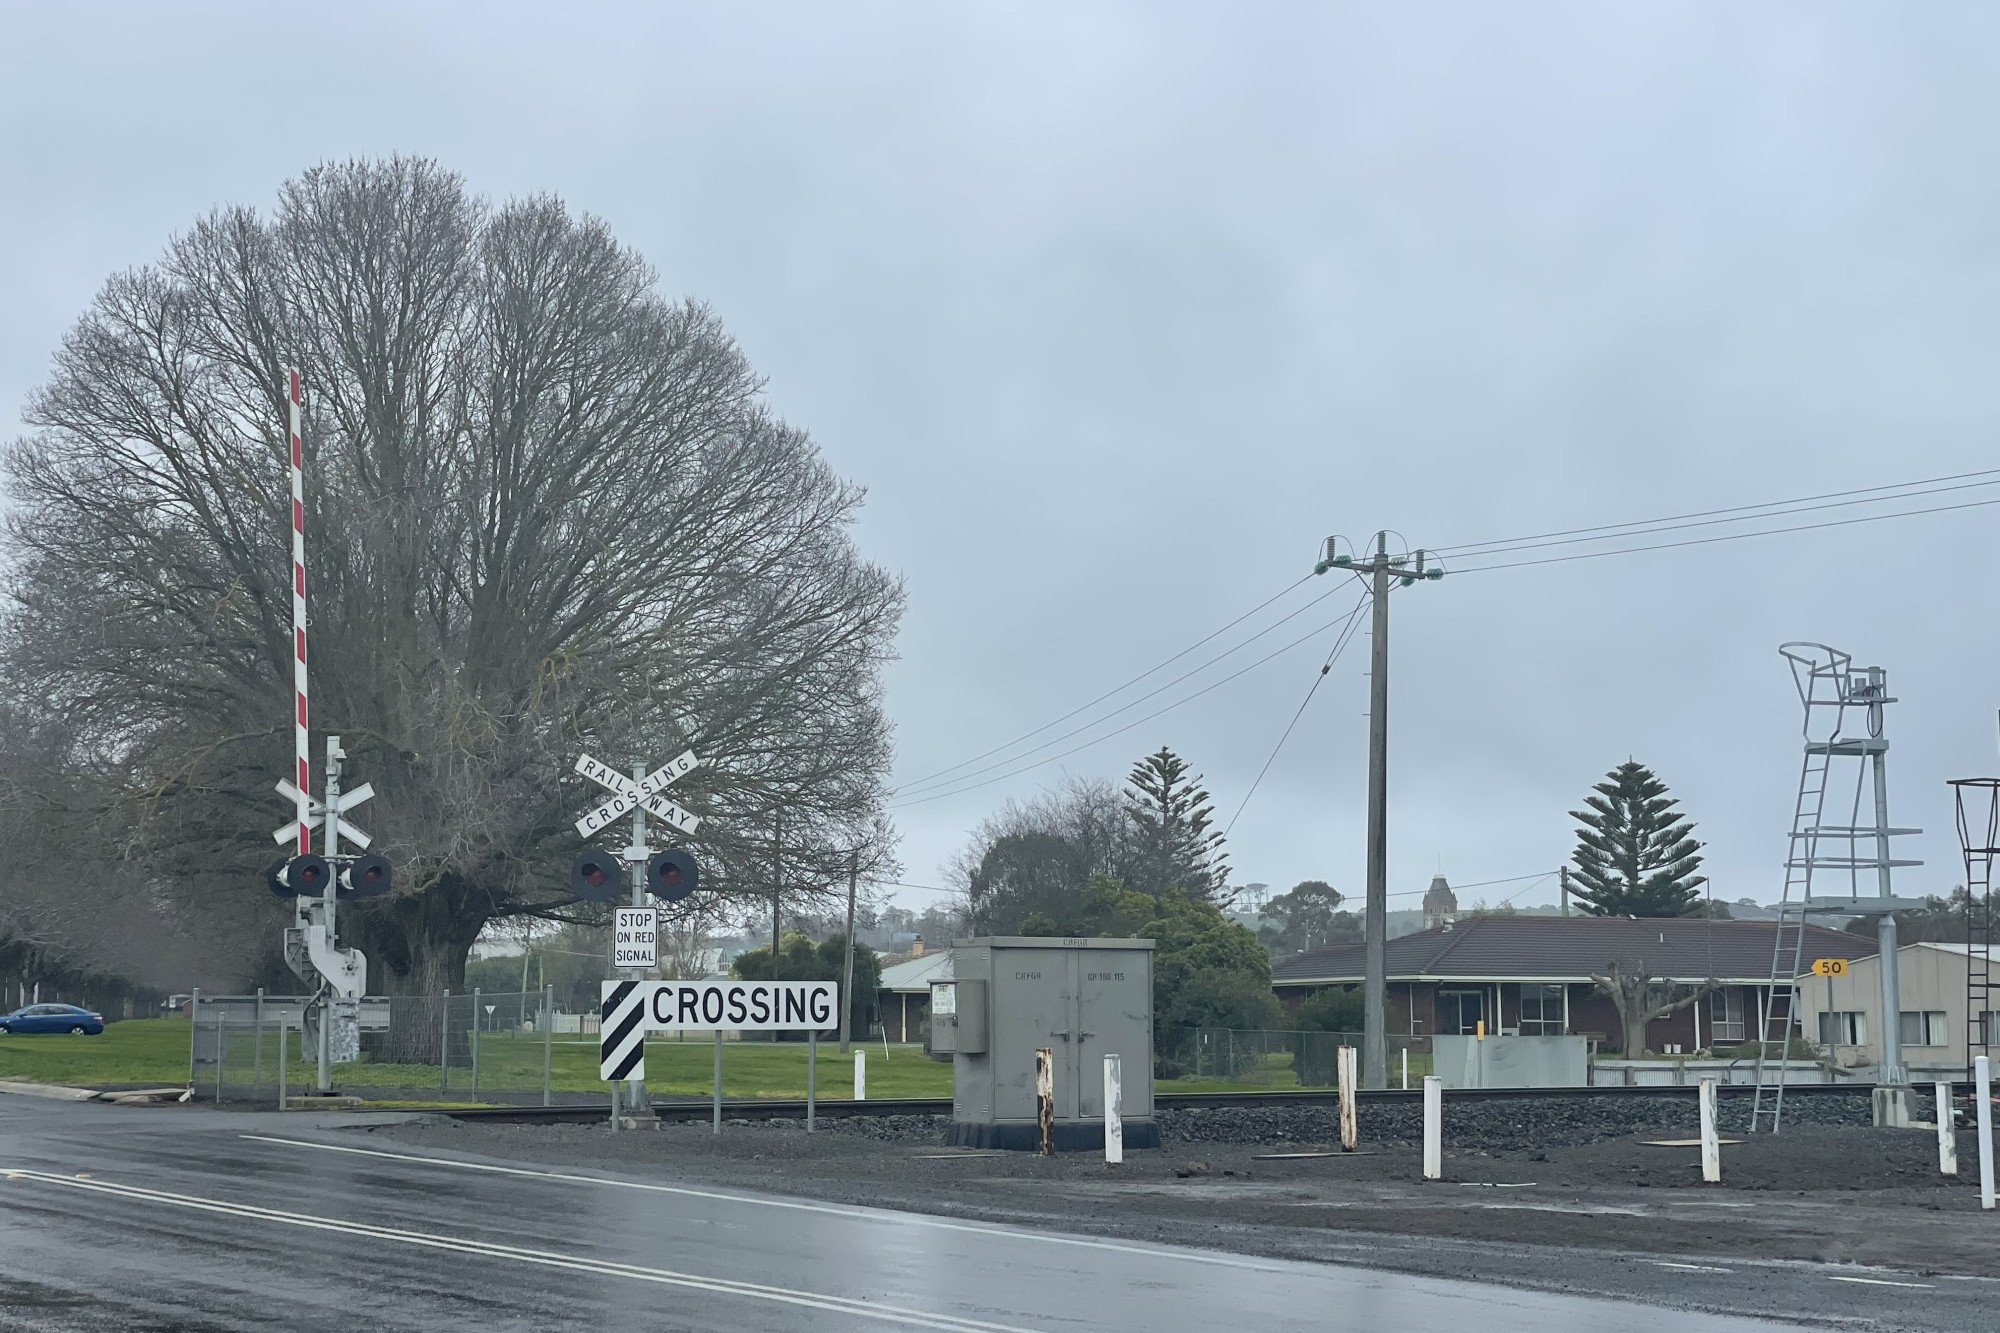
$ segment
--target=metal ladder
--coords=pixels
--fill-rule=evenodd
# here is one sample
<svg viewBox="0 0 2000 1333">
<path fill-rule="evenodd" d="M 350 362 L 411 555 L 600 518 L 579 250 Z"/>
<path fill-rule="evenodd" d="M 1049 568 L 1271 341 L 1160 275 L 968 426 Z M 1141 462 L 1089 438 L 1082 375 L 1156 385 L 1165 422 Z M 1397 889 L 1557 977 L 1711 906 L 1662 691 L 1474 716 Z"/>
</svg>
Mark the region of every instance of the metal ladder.
<svg viewBox="0 0 2000 1333">
<path fill-rule="evenodd" d="M 1995 981 L 1992 956 L 1994 921 L 1992 894 L 1992 871 L 1995 858 L 2000 855 L 2000 778 L 1953 780 L 1958 831 L 1966 873 L 1968 945 L 1965 1021 L 1965 1060 L 1968 1081 L 1972 1076 L 1976 1056 L 1992 1056 L 1996 1034 L 1999 984 Z"/>
<path fill-rule="evenodd" d="M 1799 971 L 1804 945 L 1805 914 L 1834 745 L 1807 742 L 1788 847 L 1784 893 L 1778 908 L 1771 974 L 1764 1007 L 1760 1010 L 1751 1130 L 1768 1129 L 1775 1134 L 1780 1126 L 1791 1032 L 1800 1010 Z M 1773 1041 L 1772 1026 L 1777 1026 L 1778 1037 Z"/>
</svg>

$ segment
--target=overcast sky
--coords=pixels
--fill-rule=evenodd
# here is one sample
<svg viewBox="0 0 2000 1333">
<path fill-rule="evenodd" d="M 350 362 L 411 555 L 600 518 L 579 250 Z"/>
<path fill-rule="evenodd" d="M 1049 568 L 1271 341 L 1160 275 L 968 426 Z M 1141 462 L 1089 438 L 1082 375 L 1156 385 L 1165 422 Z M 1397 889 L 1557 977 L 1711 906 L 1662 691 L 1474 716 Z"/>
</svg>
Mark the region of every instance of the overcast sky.
<svg viewBox="0 0 2000 1333">
<path fill-rule="evenodd" d="M 0 5 L 0 418 L 10 431 L 60 337 L 109 273 L 155 259 L 170 235 L 219 202 L 269 205 L 281 180 L 329 157 L 432 154 L 492 197 L 552 190 L 648 255 L 668 291 L 710 302 L 768 380 L 772 402 L 869 493 L 859 544 L 907 579 L 911 603 L 887 691 L 907 783 L 1045 724 L 1180 650 L 1308 574 L 1322 537 L 1396 529 L 1411 546 L 1446 546 L 2000 467 L 2000 187 L 1992 169 L 2000 103 L 2000 9 L 1817 3 L 1690 5 L 402 5 Z M 1946 778 L 1995 772 L 1994 508 L 1668 551 L 1451 577 L 1394 595 L 1390 890 L 1417 893 L 1439 868 L 1460 884 L 1552 871 L 1570 850 L 1570 808 L 1628 755 L 1655 766 L 1699 823 L 1720 897 L 1776 898 L 1798 767 L 1799 714 L 1777 644 L 1821 639 L 1890 669 L 1893 816 L 1926 829 L 1901 888 L 1942 892 L 1959 879 Z M 1326 656 L 1330 631 L 1180 708 L 1049 765 L 898 811 L 908 883 L 933 886 L 973 825 L 1002 801 L 1068 775 L 1115 776 L 1164 743 L 1199 768 L 1230 818 Z M 1238 880 L 1362 886 L 1367 639 L 1358 637 L 1325 682 L 1229 837 Z M 1162 706 L 1353 606 L 1345 589 L 1225 663 L 1050 755 Z M 1333 587 L 1333 575 L 1292 591 L 1237 638 Z M 1225 636 L 1146 683 L 1148 689 L 1236 642 Z"/>
</svg>

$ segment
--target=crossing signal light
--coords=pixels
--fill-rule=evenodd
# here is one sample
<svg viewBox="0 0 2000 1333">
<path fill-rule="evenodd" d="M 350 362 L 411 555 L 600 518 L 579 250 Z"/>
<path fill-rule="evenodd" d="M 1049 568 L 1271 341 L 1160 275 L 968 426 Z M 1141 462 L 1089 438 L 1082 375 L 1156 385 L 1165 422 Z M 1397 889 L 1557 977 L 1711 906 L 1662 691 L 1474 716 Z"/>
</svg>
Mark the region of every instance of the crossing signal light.
<svg viewBox="0 0 2000 1333">
<path fill-rule="evenodd" d="M 341 874 L 337 896 L 343 899 L 363 899 L 387 895 L 392 889 L 392 877 L 390 865 L 382 856 L 370 853 L 357 856 L 348 862 Z"/>
<path fill-rule="evenodd" d="M 646 865 L 646 885 L 654 896 L 668 902 L 682 901 L 696 890 L 698 878 L 697 864 L 689 853 L 680 849 L 667 849 L 653 855 Z"/>
<path fill-rule="evenodd" d="M 579 898 L 595 901 L 615 901 L 621 896 L 622 866 L 618 859 L 598 849 L 586 849 L 574 859 L 572 873 L 572 891 Z"/>
<path fill-rule="evenodd" d="M 294 857 L 285 863 L 280 876 L 285 896 L 321 897 L 334 878 L 333 868 L 324 858 L 313 854 L 303 854 Z"/>
<path fill-rule="evenodd" d="M 285 877 L 288 862 L 281 859 L 268 868 L 266 874 L 266 886 L 273 894 L 280 897 L 292 897 L 297 896 L 286 882 Z"/>
</svg>

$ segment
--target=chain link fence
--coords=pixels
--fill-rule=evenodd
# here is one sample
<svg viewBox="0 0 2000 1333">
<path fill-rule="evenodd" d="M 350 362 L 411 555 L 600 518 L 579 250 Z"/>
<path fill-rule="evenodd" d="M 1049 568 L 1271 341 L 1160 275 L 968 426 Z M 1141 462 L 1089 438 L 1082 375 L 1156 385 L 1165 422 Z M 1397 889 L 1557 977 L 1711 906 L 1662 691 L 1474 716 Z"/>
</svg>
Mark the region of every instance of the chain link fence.
<svg viewBox="0 0 2000 1333">
<path fill-rule="evenodd" d="M 330 1066 L 330 1083 L 341 1095 L 386 1103 L 556 1105 L 609 1105 L 609 1089 L 597 1081 L 597 1016 L 558 1013 L 552 989 L 364 998 L 360 1010 L 360 1059 Z M 208 996 L 195 992 L 190 998 L 189 1084 L 198 1100 L 280 1106 L 313 1093 L 318 1077 L 317 1038 L 319 1007 L 311 996 Z"/>
<path fill-rule="evenodd" d="M 1156 1061 L 1156 1076 L 1165 1092 L 1175 1083 L 1236 1085 L 1245 1088 L 1329 1088 L 1337 1086 L 1337 1049 L 1342 1046 L 1362 1047 L 1361 1032 L 1339 1032 L 1192 1028 L 1161 1034 Z M 1413 1087 L 1431 1070 L 1429 1038 L 1391 1035 L 1388 1039 L 1388 1071 L 1390 1086 L 1400 1086 L 1406 1068 Z"/>
</svg>

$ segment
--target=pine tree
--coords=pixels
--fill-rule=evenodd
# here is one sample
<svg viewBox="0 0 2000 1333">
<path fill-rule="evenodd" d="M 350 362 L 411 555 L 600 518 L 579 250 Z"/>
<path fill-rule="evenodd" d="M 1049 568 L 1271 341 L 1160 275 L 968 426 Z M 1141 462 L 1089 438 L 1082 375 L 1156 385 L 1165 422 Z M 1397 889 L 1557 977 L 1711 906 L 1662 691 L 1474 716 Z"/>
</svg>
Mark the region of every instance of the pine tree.
<svg viewBox="0 0 2000 1333">
<path fill-rule="evenodd" d="M 1589 810 L 1569 812 L 1580 824 L 1573 860 L 1572 890 L 1588 914 L 1603 916 L 1673 917 L 1700 915 L 1698 888 L 1707 881 L 1696 873 L 1701 861 L 1691 821 L 1675 812 L 1678 801 L 1667 795 L 1666 785 L 1644 765 L 1629 760 L 1610 772 L 1586 800 Z"/>
<path fill-rule="evenodd" d="M 1214 813 L 1209 794 L 1199 786 L 1200 774 L 1190 774 L 1187 764 L 1166 747 L 1140 761 L 1130 773 L 1124 801 L 1131 841 L 1125 873 L 1131 886 L 1156 896 L 1176 886 L 1198 899 L 1223 900 L 1228 870 L 1222 830 L 1214 828 Z"/>
</svg>

